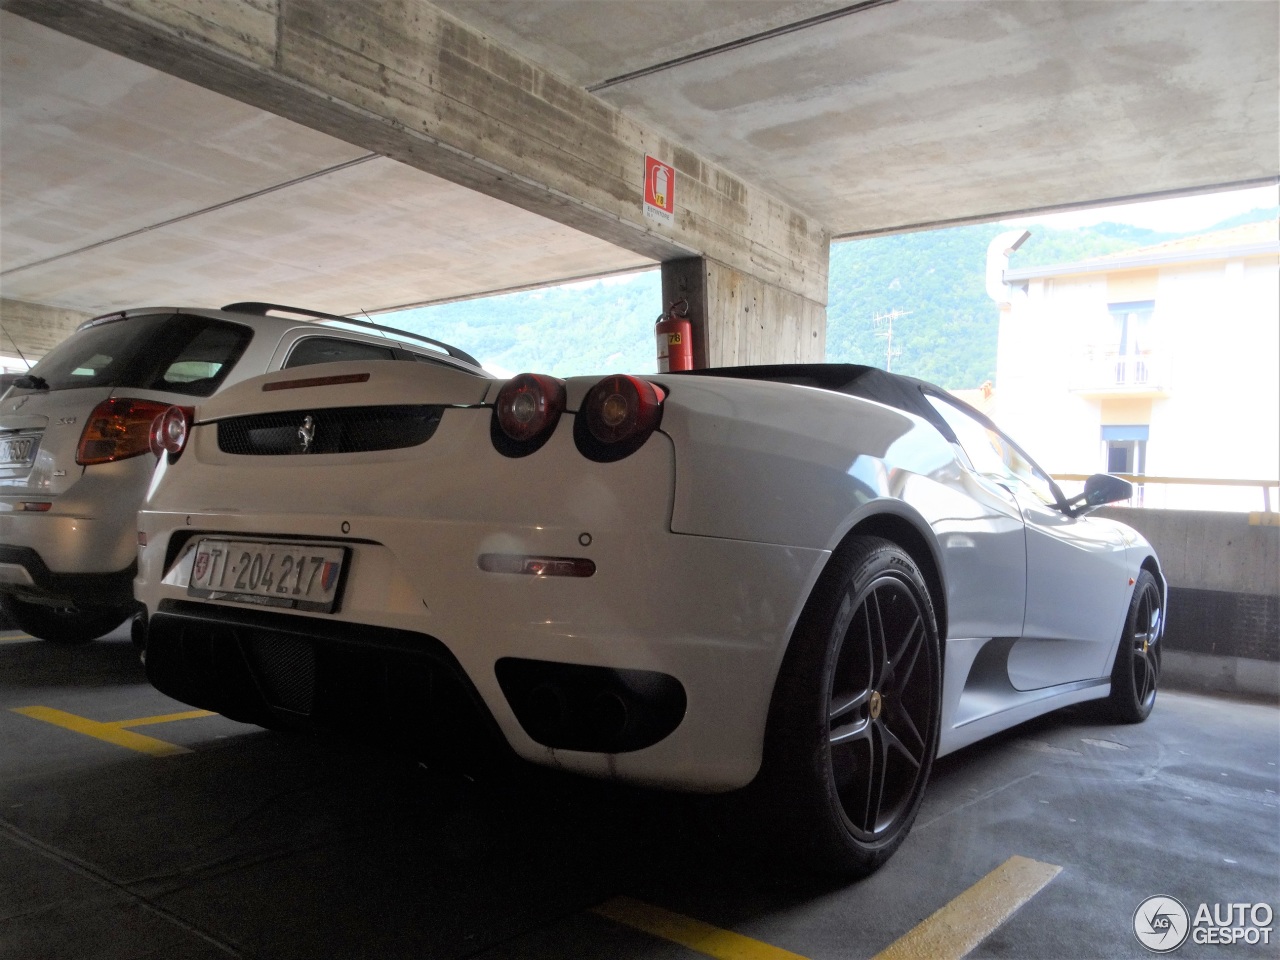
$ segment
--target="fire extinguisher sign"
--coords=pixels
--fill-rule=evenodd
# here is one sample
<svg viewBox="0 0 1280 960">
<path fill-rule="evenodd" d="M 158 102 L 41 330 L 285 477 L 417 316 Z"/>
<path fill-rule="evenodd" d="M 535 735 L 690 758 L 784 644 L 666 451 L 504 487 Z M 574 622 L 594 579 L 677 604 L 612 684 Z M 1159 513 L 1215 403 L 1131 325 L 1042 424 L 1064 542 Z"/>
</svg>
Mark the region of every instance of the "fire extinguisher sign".
<svg viewBox="0 0 1280 960">
<path fill-rule="evenodd" d="M 645 155 L 644 195 L 643 212 L 646 217 L 670 227 L 674 225 L 674 213 L 675 171 L 673 167 L 651 156 Z"/>
</svg>

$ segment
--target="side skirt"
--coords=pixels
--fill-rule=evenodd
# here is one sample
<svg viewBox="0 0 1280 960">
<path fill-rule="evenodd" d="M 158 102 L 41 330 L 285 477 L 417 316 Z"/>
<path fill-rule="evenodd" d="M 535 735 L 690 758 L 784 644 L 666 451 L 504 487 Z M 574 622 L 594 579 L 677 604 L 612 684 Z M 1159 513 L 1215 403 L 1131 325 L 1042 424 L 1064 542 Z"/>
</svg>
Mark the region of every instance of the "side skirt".
<svg viewBox="0 0 1280 960">
<path fill-rule="evenodd" d="M 946 641 L 942 721 L 938 757 L 1043 714 L 1072 704 L 1105 697 L 1110 693 L 1110 676 L 1030 690 L 1018 690 L 1009 682 L 1008 655 L 1018 638 L 978 638 Z"/>
</svg>

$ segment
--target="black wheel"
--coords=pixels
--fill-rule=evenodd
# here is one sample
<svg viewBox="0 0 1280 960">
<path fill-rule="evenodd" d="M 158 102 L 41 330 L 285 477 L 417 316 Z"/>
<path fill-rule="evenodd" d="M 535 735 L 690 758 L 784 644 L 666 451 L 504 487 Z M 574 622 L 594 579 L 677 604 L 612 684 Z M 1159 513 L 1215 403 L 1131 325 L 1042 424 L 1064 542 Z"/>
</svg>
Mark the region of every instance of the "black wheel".
<svg viewBox="0 0 1280 960">
<path fill-rule="evenodd" d="M 55 607 L 25 601 L 11 595 L 0 595 L 0 611 L 17 628 L 36 638 L 63 645 L 83 644 L 102 636 L 121 624 L 133 612 L 133 608 L 79 608 L 67 606 Z"/>
<path fill-rule="evenodd" d="M 1163 600 L 1159 586 L 1150 572 L 1143 570 L 1137 579 L 1111 677 L 1111 691 L 1107 703 L 1112 719 L 1125 723 L 1143 722 L 1152 711 L 1156 698 L 1160 674 L 1163 627 Z"/>
<path fill-rule="evenodd" d="M 917 814 L 937 749 L 941 698 L 940 644 L 932 602 L 921 573 L 905 551 L 880 538 L 856 537 L 831 562 L 802 615 L 781 669 L 771 707 L 761 776 L 744 792 L 763 816 L 754 818 L 770 835 L 774 851 L 806 868 L 852 876 L 867 875 L 887 860 L 906 837 Z"/>
</svg>

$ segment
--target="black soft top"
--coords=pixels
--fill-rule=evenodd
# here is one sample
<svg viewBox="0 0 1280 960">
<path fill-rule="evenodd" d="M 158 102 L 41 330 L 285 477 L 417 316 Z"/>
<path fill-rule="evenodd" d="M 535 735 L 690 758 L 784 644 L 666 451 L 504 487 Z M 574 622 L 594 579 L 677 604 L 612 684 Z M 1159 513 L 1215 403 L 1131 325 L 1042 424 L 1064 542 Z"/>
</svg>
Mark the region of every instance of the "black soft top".
<svg viewBox="0 0 1280 960">
<path fill-rule="evenodd" d="M 784 383 L 819 388 L 881 403 L 915 415 L 929 422 L 949 441 L 956 442 L 956 438 L 949 424 L 927 400 L 926 394 L 934 394 L 965 408 L 969 408 L 935 385 L 919 379 L 890 373 L 877 367 L 854 364 L 777 364 L 712 368 L 680 372 L 680 375 L 708 376 Z"/>
</svg>

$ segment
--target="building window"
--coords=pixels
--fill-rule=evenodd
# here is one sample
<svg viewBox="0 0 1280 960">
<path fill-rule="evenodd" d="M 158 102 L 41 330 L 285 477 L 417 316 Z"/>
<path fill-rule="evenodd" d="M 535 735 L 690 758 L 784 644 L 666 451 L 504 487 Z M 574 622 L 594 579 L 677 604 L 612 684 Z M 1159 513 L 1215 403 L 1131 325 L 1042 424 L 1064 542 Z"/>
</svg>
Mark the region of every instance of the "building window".
<svg viewBox="0 0 1280 960">
<path fill-rule="evenodd" d="M 1106 441 L 1106 453 L 1107 463 L 1106 472 L 1118 474 L 1137 475 L 1143 474 L 1145 465 L 1145 441 L 1123 440 Z"/>
<path fill-rule="evenodd" d="M 1149 433 L 1149 425 L 1117 425 L 1102 427 L 1102 442 L 1106 473 L 1144 476 L 1146 471 L 1146 450 Z M 1141 506 L 1144 499 L 1145 486 L 1138 483 L 1132 505 Z"/>
<path fill-rule="evenodd" d="M 1155 305 L 1153 300 L 1110 303 L 1108 307 L 1112 322 L 1112 341 L 1115 352 L 1115 384 L 1146 384 L 1150 375 L 1147 359 L 1151 352 L 1152 326 Z"/>
</svg>

